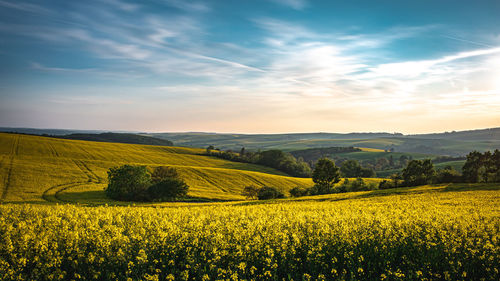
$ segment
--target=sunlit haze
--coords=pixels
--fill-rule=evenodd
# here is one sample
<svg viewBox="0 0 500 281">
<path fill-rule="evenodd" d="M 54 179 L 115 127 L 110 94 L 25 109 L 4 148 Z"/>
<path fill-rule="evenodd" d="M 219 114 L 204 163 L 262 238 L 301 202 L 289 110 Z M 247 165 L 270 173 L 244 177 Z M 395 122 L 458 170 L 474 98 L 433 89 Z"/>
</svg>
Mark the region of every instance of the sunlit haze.
<svg viewBox="0 0 500 281">
<path fill-rule="evenodd" d="M 127 0 L 54 1 L 0 0 L 0 126 L 17 127 L 117 130 L 160 132 L 189 131 L 257 133 L 312 132 L 387 132 L 420 133 L 495 127 L 500 126 L 500 1 L 313 1 L 299 0 L 237 1 Z"/>
</svg>

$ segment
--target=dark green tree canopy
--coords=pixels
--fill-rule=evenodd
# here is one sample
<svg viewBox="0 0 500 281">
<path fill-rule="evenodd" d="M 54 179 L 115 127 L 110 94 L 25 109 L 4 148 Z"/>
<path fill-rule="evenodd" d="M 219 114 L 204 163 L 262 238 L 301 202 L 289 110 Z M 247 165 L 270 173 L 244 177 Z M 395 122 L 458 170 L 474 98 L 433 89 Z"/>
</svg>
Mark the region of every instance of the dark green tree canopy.
<svg viewBox="0 0 500 281">
<path fill-rule="evenodd" d="M 143 166 L 123 165 L 123 166 L 112 168 L 108 172 L 108 186 L 105 191 L 107 196 L 115 200 L 128 201 L 162 201 L 173 200 L 187 196 L 188 187 L 186 183 L 179 178 L 175 168 L 161 166 L 155 168 L 152 174 L 149 174 L 147 168 Z"/>
<path fill-rule="evenodd" d="M 108 172 L 108 186 L 105 193 L 111 198 L 118 200 L 129 201 L 141 201 L 145 199 L 145 192 L 151 184 L 151 177 L 147 170 L 146 166 L 124 165 L 120 167 L 110 168 Z"/>
<path fill-rule="evenodd" d="M 318 160 L 313 171 L 312 180 L 317 185 L 319 194 L 331 193 L 334 184 L 340 181 L 340 174 L 339 169 L 334 162 L 326 158 L 323 158 Z"/>
<path fill-rule="evenodd" d="M 276 188 L 267 186 L 264 186 L 258 190 L 258 195 L 257 195 L 259 200 L 274 199 L 283 198 L 285 197 L 283 193 L 284 192 L 282 192 Z"/>
<path fill-rule="evenodd" d="M 412 186 L 423 185 L 431 183 L 435 175 L 434 165 L 430 159 L 426 159 L 424 160 L 411 160 L 405 169 L 403 169 L 402 174 L 403 179 L 406 186 Z"/>
<path fill-rule="evenodd" d="M 341 165 L 340 170 L 341 174 L 343 177 L 352 178 L 362 177 L 366 178 L 369 177 L 373 177 L 375 176 L 375 172 L 371 169 L 367 168 L 363 168 L 358 162 L 357 160 L 345 160 Z"/>
<path fill-rule="evenodd" d="M 467 155 L 466 162 L 462 169 L 463 177 L 465 181 L 473 183 L 478 182 L 500 182 L 500 152 L 497 148 L 492 154 L 489 150 L 483 153 L 476 151 L 471 152 Z"/>
</svg>

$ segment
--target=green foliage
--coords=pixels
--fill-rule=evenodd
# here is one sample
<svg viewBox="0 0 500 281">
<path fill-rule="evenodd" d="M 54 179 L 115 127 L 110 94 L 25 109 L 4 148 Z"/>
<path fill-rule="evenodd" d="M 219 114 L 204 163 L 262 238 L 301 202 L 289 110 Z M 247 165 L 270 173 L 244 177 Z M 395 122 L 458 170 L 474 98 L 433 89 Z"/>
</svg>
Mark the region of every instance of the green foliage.
<svg viewBox="0 0 500 281">
<path fill-rule="evenodd" d="M 323 158 L 318 160 L 313 171 L 312 179 L 316 186 L 315 194 L 325 194 L 332 193 L 334 184 L 340 181 L 340 174 L 339 169 L 334 162 L 326 158 Z"/>
<path fill-rule="evenodd" d="M 404 185 L 409 186 L 415 186 L 429 184 L 431 183 L 435 175 L 434 165 L 430 159 L 424 160 L 411 160 L 408 164 L 406 168 L 402 172 L 402 177 L 404 181 Z"/>
<path fill-rule="evenodd" d="M 362 179 L 362 178 L 359 177 L 353 180 L 345 179 L 336 189 L 336 191 L 340 193 L 347 192 L 365 191 L 374 190 L 378 189 L 379 187 L 377 183 L 371 182 L 369 183 Z"/>
<path fill-rule="evenodd" d="M 309 195 L 310 189 L 308 188 L 300 187 L 298 186 L 293 188 L 289 191 L 291 196 L 294 197 L 298 197 L 305 196 Z"/>
<path fill-rule="evenodd" d="M 109 183 L 106 192 L 109 197 L 116 200 L 125 201 L 170 201 L 187 196 L 188 186 L 184 181 L 178 178 L 177 172 L 174 168 L 161 166 L 156 168 L 151 176 L 145 166 L 140 166 L 124 165 L 120 167 L 112 168 L 108 171 L 108 179 Z"/>
<path fill-rule="evenodd" d="M 259 189 L 258 187 L 253 185 L 249 185 L 244 188 L 242 194 L 244 196 L 248 199 L 257 199 L 258 197 Z"/>
<path fill-rule="evenodd" d="M 468 153 L 466 161 L 462 169 L 463 176 L 465 181 L 473 183 L 480 182 L 500 182 L 500 151 L 497 149 L 492 153 L 489 151 L 482 153 L 475 151 Z"/>
<path fill-rule="evenodd" d="M 448 166 L 443 169 L 439 169 L 436 171 L 435 182 L 438 183 L 455 183 L 462 182 L 462 175 L 457 171 L 450 166 Z"/>
<path fill-rule="evenodd" d="M 276 169 L 284 172 L 292 176 L 301 177 L 309 177 L 311 174 L 311 170 L 308 164 L 301 159 L 297 159 L 290 154 L 279 150 L 272 150 L 253 152 L 249 152 L 242 148 L 239 153 L 235 153 L 229 150 L 221 152 L 217 151 L 215 152 L 207 148 L 206 152 L 208 155 L 232 161 L 258 164 Z"/>
<path fill-rule="evenodd" d="M 397 187 L 394 182 L 395 181 L 389 180 L 384 180 L 380 182 L 378 186 L 378 189 L 388 189 Z"/>
<path fill-rule="evenodd" d="M 182 198 L 186 197 L 189 188 L 186 183 L 182 180 L 178 178 L 172 177 L 166 177 L 150 186 L 147 190 L 148 197 L 149 201 L 160 201 L 158 202 L 167 201 L 173 201 Z"/>
<path fill-rule="evenodd" d="M 108 172 L 108 185 L 106 189 L 106 195 L 113 199 L 124 201 L 144 201 L 146 198 L 146 192 L 151 183 L 151 178 L 145 166 L 140 166 L 124 165 L 120 167 L 110 168 Z"/>
<path fill-rule="evenodd" d="M 160 167 L 156 167 L 151 175 L 151 179 L 154 184 L 158 183 L 165 179 L 170 178 L 178 178 L 179 176 L 177 171 L 175 168 L 167 166 L 158 166 Z"/>
<path fill-rule="evenodd" d="M 365 168 L 361 167 L 357 160 L 349 160 L 342 162 L 340 170 L 342 177 L 352 178 L 355 177 L 363 177 L 368 178 L 373 177 L 375 176 L 375 172 L 371 169 L 369 168 Z"/>
<path fill-rule="evenodd" d="M 264 186 L 258 190 L 258 192 L 257 196 L 259 200 L 276 199 L 283 198 L 285 197 L 283 193 L 281 191 L 274 187 Z"/>
</svg>

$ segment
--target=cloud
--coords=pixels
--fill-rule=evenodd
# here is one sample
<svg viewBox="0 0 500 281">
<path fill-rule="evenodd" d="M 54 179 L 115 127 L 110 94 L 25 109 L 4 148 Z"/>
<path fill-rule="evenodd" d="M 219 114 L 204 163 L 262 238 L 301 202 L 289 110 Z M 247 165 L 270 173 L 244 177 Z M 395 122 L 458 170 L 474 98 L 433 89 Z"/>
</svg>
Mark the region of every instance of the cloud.
<svg viewBox="0 0 500 281">
<path fill-rule="evenodd" d="M 43 7 L 42 6 L 30 3 L 23 2 L 17 1 L 15 2 L 5 1 L 1 0 L 3 1 L 0 1 L 0 6 L 1 6 L 12 9 L 39 14 L 50 14 L 51 12 L 50 10 Z"/>
<path fill-rule="evenodd" d="M 191 12 L 207 12 L 211 10 L 209 6 L 205 3 L 198 1 L 178 0 L 164 0 L 165 3 L 169 5 L 180 9 L 183 10 Z"/>
<path fill-rule="evenodd" d="M 410 41 L 416 37 L 434 35 L 440 38 L 446 28 L 438 25 L 400 26 L 370 33 L 330 31 L 326 32 L 303 25 L 274 18 L 258 17 L 250 20 L 251 27 L 259 27 L 257 35 L 247 36 L 239 42 L 214 33 L 213 27 L 201 13 L 214 12 L 202 2 L 154 1 L 169 6 L 164 14 L 146 9 L 140 4 L 116 0 L 93 6 L 80 2 L 72 3 L 71 13 L 58 15 L 57 24 L 52 24 L 0 23 L 0 33 L 28 37 L 37 46 L 74 52 L 85 64 L 84 69 L 70 63 L 61 64 L 48 58 L 31 59 L 30 70 L 60 79 L 61 75 L 97 79 L 116 78 L 124 88 L 114 91 L 103 88 L 103 98 L 99 99 L 94 92 L 101 90 L 97 87 L 86 93 L 69 87 L 67 92 L 76 97 L 65 99 L 63 93 L 52 96 L 51 103 L 62 103 L 74 106 L 111 105 L 125 93 L 131 103 L 115 104 L 113 111 L 126 110 L 120 107 L 136 104 L 144 116 L 160 125 L 168 119 L 180 129 L 195 129 L 193 123 L 214 127 L 210 130 L 234 130 L 239 122 L 245 125 L 246 130 L 276 132 L 277 127 L 281 131 L 328 130 L 327 123 L 343 124 L 335 130 L 351 131 L 349 123 L 358 122 L 370 130 L 382 130 L 388 126 L 401 129 L 409 119 L 432 120 L 431 115 L 438 111 L 443 120 L 451 120 L 451 115 L 471 113 L 478 110 L 481 105 L 491 113 L 499 105 L 500 87 L 498 76 L 500 47 L 470 43 L 476 48 L 417 59 L 406 59 L 398 53 L 392 44 Z M 11 9 L 36 9 L 18 2 L 0 1 L 0 6 L 11 5 Z M 306 2 L 292 1 L 287 4 L 293 9 L 304 9 Z M 396 120 L 401 115 L 410 117 Z"/>
<path fill-rule="evenodd" d="M 273 2 L 289 7 L 296 10 L 302 10 L 307 7 L 308 3 L 306 0 L 270 0 Z"/>
<path fill-rule="evenodd" d="M 104 2 L 103 3 L 114 6 L 115 7 L 124 11 L 131 12 L 137 11 L 139 9 L 139 5 L 119 0 L 100 0 Z"/>
<path fill-rule="evenodd" d="M 441 74 L 452 71 L 451 68 L 447 70 L 442 68 L 436 70 L 435 66 L 440 65 L 458 60 L 498 53 L 500 52 L 500 47 L 498 48 L 483 49 L 464 52 L 448 55 L 438 59 L 431 60 L 409 61 L 394 63 L 382 64 L 370 69 L 371 73 L 363 76 L 368 77 L 379 76 L 404 77 L 415 77 L 427 73 L 433 73 L 435 74 L 441 72 Z"/>
</svg>

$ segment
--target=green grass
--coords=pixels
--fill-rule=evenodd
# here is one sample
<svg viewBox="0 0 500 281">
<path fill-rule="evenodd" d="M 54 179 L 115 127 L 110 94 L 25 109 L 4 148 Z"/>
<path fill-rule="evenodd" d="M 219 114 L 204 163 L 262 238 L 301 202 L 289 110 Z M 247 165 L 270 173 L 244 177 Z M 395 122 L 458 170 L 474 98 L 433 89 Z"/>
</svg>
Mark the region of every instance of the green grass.
<svg viewBox="0 0 500 281">
<path fill-rule="evenodd" d="M 49 138 L 37 136 L 0 133 L 0 168 L 1 202 L 30 202 L 34 203 L 53 202 L 72 202 L 88 204 L 117 203 L 105 198 L 104 191 L 107 180 L 107 170 L 111 167 L 127 164 L 146 165 L 150 167 L 165 165 L 175 167 L 190 187 L 189 196 L 200 199 L 219 200 L 238 200 L 245 199 L 240 194 L 244 187 L 251 184 L 275 186 L 285 191 L 296 186 L 312 186 L 311 179 L 289 177 L 274 169 L 257 165 L 229 161 L 201 155 L 204 149 L 111 143 L 103 143 Z"/>
</svg>

